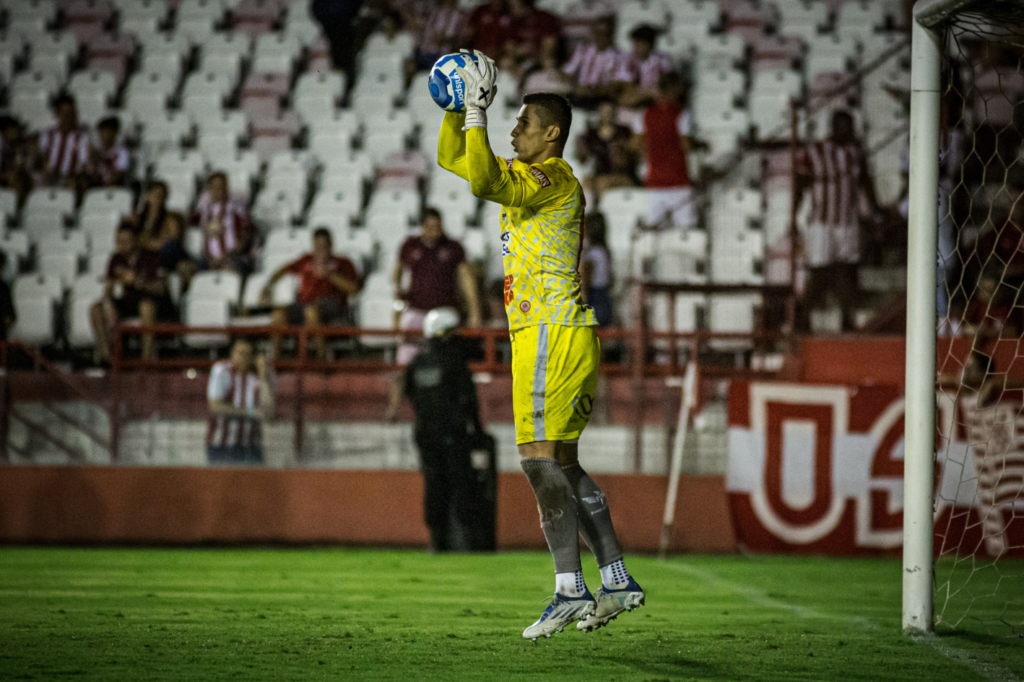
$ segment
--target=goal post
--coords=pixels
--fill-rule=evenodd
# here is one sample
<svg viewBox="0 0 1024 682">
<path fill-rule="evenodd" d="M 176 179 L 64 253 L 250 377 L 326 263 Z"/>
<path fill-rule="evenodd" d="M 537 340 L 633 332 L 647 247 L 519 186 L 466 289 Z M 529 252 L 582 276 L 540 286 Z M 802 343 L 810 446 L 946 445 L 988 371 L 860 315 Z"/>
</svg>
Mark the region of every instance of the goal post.
<svg viewBox="0 0 1024 682">
<path fill-rule="evenodd" d="M 902 627 L 907 635 L 930 633 L 936 628 L 972 628 L 1024 637 L 1024 510 L 1024 164 L 1024 0 L 918 0 L 912 25 L 909 157 L 904 461 Z"/>
<path fill-rule="evenodd" d="M 932 581 L 935 436 L 936 300 L 936 277 L 941 53 L 939 35 L 933 28 L 923 25 L 917 16 L 917 12 L 937 3 L 919 2 L 915 9 L 915 20 L 912 27 L 910 119 L 906 341 L 904 475 L 904 515 L 902 627 L 905 633 L 931 632 L 933 627 Z"/>
</svg>

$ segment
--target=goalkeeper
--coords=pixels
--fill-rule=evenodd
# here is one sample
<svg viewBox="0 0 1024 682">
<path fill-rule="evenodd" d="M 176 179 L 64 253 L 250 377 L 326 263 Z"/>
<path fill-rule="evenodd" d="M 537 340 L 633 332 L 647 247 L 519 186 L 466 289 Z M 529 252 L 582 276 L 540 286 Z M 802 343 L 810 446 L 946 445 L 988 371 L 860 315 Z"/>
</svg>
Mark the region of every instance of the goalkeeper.
<svg viewBox="0 0 1024 682">
<path fill-rule="evenodd" d="M 575 621 L 579 630 L 589 631 L 644 603 L 645 594 L 625 568 L 603 492 L 578 463 L 578 440 L 591 415 L 601 348 L 593 327 L 597 324 L 593 310 L 582 303 L 578 270 L 584 212 L 583 190 L 562 155 L 572 121 L 569 103 L 559 95 L 540 93 L 525 96 L 512 136 L 516 159 L 495 157 L 488 141 L 486 111 L 495 96 L 493 61 L 477 51 L 478 61 L 458 70 L 466 85 L 466 114 L 445 113 L 438 143 L 438 165 L 469 181 L 473 195 L 501 204 L 500 226 L 504 271 L 504 300 L 511 333 L 514 419 L 521 465 L 535 492 L 544 533 L 555 564 L 556 586 L 554 597 L 539 619 L 522 633 L 525 638 L 547 637 Z M 582 576 L 578 537 L 580 533 L 595 553 L 603 582 L 595 601 Z"/>
</svg>

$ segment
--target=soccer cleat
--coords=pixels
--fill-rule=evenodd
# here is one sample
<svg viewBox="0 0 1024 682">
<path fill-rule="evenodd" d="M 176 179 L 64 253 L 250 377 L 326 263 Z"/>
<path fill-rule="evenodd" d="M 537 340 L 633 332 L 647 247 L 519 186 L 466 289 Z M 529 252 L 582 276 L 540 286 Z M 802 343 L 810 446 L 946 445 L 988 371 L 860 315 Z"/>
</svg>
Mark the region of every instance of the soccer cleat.
<svg viewBox="0 0 1024 682">
<path fill-rule="evenodd" d="M 624 611 L 631 611 L 645 604 L 645 593 L 631 576 L 626 586 L 620 589 L 612 589 L 603 587 L 598 590 L 596 601 L 597 605 L 593 613 L 585 618 L 581 618 L 577 626 L 578 630 L 589 632 L 601 627 L 613 620 Z"/>
<path fill-rule="evenodd" d="M 594 598 L 586 588 L 580 597 L 569 597 L 556 592 L 550 603 L 537 621 L 523 631 L 523 637 L 535 641 L 541 637 L 548 637 L 557 632 L 561 632 L 565 626 L 575 621 L 590 617 L 594 612 L 596 605 Z"/>
</svg>

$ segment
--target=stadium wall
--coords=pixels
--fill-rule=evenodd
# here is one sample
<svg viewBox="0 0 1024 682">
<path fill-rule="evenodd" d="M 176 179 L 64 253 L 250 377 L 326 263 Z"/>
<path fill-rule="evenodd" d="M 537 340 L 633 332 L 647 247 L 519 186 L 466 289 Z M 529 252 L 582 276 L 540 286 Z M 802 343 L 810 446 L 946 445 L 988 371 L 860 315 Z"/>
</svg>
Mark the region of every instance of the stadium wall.
<svg viewBox="0 0 1024 682">
<path fill-rule="evenodd" d="M 428 534 L 422 519 L 422 482 L 418 472 L 168 468 L 148 467 L 84 467 L 10 466 L 0 477 L 0 543 L 112 544 L 319 544 L 427 546 Z M 671 548 L 676 551 L 732 552 L 735 546 L 723 476 L 683 476 Z M 667 481 L 663 476 L 596 475 L 607 495 L 623 547 L 635 551 L 657 550 Z M 522 474 L 507 474 L 499 476 L 498 543 L 502 549 L 545 548 L 532 491 Z"/>
</svg>

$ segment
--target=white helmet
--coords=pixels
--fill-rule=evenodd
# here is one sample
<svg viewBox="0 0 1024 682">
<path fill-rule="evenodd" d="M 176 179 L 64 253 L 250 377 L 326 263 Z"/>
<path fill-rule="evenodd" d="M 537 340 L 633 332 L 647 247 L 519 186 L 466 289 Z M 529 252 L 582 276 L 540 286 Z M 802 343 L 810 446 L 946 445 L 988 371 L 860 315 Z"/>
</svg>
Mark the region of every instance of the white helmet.
<svg viewBox="0 0 1024 682">
<path fill-rule="evenodd" d="M 456 309 L 448 307 L 443 307 L 434 309 L 428 312 L 425 317 L 423 326 L 424 336 L 428 338 L 441 336 L 459 325 L 459 314 Z"/>
</svg>

